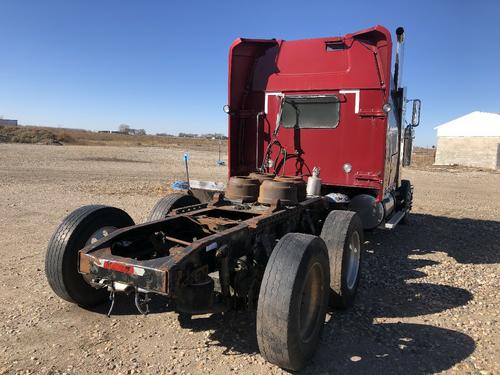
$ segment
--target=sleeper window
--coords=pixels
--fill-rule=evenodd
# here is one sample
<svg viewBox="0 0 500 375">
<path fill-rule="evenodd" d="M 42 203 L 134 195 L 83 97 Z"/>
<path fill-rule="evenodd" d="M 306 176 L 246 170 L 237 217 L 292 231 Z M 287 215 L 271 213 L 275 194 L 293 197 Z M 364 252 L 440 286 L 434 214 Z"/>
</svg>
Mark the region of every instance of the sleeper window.
<svg viewBox="0 0 500 375">
<path fill-rule="evenodd" d="M 333 95 L 327 96 L 289 96 L 285 97 L 282 105 L 281 120 L 281 126 L 288 128 L 334 128 L 338 125 L 339 119 L 339 111 L 340 103 L 338 97 Z"/>
</svg>

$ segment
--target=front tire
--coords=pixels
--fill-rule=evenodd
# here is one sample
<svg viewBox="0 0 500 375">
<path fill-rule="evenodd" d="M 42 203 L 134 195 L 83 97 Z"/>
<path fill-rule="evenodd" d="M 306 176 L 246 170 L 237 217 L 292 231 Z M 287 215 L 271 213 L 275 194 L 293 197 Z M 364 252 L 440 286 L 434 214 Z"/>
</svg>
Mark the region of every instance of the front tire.
<svg viewBox="0 0 500 375">
<path fill-rule="evenodd" d="M 331 294 L 330 303 L 332 307 L 344 309 L 353 304 L 359 282 L 361 271 L 361 262 L 363 238 L 363 225 L 358 213 L 351 211 L 347 211 L 335 210 L 330 212 L 325 221 L 320 236 L 324 241 L 328 249 L 329 262 L 330 266 L 330 282 Z"/>
<path fill-rule="evenodd" d="M 261 354 L 267 361 L 289 370 L 297 371 L 303 368 L 314 353 L 319 341 L 321 331 L 324 324 L 328 301 L 328 290 L 329 270 L 327 250 L 323 241 L 318 237 L 306 234 L 294 233 L 289 233 L 282 238 L 275 247 L 267 264 L 260 289 L 257 312 L 257 334 L 258 344 Z"/>
<path fill-rule="evenodd" d="M 45 261 L 45 271 L 49 285 L 57 296 L 67 301 L 86 307 L 90 307 L 104 302 L 108 296 L 105 290 L 98 290 L 90 286 L 82 274 L 78 273 L 78 251 L 87 245 L 106 236 L 111 232 L 116 229 L 134 225 L 133 221 L 127 213 L 117 208 L 100 205 L 88 205 L 77 209 L 68 215 L 57 228 L 49 241 Z"/>
</svg>

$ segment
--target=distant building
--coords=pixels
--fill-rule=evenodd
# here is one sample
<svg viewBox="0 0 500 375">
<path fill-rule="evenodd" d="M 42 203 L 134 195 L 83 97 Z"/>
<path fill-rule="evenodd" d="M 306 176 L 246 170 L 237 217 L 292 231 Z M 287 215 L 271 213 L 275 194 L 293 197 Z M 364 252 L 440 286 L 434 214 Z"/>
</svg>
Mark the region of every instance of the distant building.
<svg viewBox="0 0 500 375">
<path fill-rule="evenodd" d="M 500 169 L 500 114 L 475 111 L 451 121 L 436 127 L 437 133 L 437 146 L 435 162 L 436 165 L 458 165 L 496 169 Z"/>
<path fill-rule="evenodd" d="M 18 124 L 18 120 L 6 119 L 0 119 L 0 126 L 17 126 Z"/>
</svg>

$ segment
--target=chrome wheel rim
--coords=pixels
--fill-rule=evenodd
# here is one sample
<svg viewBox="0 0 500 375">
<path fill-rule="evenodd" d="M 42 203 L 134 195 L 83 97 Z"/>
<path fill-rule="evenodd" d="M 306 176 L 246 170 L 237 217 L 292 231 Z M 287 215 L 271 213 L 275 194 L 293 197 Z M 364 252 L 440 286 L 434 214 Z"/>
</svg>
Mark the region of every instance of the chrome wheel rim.
<svg viewBox="0 0 500 375">
<path fill-rule="evenodd" d="M 359 233 L 356 231 L 354 231 L 351 236 L 349 243 L 349 257 L 347 267 L 347 274 L 346 281 L 348 289 L 353 289 L 356 283 L 358 276 L 360 262 L 361 248 L 361 243 Z"/>
<path fill-rule="evenodd" d="M 106 226 L 100 228 L 94 232 L 92 234 L 88 239 L 85 244 L 85 246 L 87 246 L 94 243 L 103 238 L 108 236 L 111 232 L 112 232 L 119 228 L 112 226 Z M 87 284 L 92 285 L 92 279 L 93 279 L 92 275 L 88 274 L 82 274 L 83 279 L 84 279 Z"/>
<path fill-rule="evenodd" d="M 113 226 L 106 226 L 101 228 L 100 228 L 93 233 L 92 234 L 87 241 L 86 240 L 85 246 L 87 246 L 94 243 L 103 238 L 107 236 L 112 232 L 116 230 L 117 228 Z"/>
<path fill-rule="evenodd" d="M 320 315 L 322 301 L 323 289 L 322 280 L 323 282 L 323 269 L 319 263 L 314 263 L 308 270 L 301 295 L 299 317 L 299 331 L 302 342 L 308 342 L 313 338 Z"/>
</svg>

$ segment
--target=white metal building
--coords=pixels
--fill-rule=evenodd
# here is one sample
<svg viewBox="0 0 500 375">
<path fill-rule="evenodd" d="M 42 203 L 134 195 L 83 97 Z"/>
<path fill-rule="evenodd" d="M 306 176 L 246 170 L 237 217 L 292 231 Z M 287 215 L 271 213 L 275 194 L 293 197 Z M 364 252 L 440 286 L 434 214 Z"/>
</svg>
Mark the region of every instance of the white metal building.
<svg viewBox="0 0 500 375">
<path fill-rule="evenodd" d="M 458 165 L 480 167 L 494 169 L 500 169 L 500 114 L 475 111 L 451 121 L 436 127 L 437 133 L 437 146 L 435 162 L 436 165 Z"/>
</svg>

